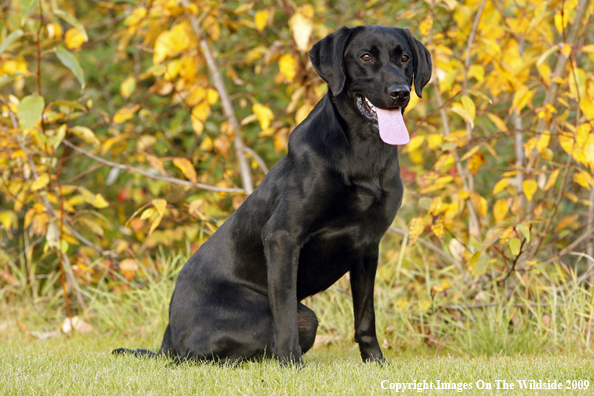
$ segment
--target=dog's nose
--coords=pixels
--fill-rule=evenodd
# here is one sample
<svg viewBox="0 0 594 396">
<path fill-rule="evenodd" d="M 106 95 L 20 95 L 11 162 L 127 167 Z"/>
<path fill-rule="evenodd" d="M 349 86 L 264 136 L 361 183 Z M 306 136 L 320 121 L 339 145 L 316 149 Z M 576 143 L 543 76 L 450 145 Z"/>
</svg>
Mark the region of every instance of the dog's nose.
<svg viewBox="0 0 594 396">
<path fill-rule="evenodd" d="M 394 84 L 388 87 L 388 93 L 392 98 L 393 100 L 398 101 L 404 101 L 408 99 L 410 95 L 410 88 L 408 85 L 404 84 Z"/>
</svg>

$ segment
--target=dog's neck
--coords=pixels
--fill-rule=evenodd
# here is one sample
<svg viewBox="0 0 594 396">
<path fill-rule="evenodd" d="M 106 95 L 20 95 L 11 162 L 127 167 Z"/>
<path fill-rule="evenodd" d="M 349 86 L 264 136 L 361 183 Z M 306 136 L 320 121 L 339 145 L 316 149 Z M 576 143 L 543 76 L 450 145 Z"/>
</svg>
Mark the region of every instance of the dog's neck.
<svg viewBox="0 0 594 396">
<path fill-rule="evenodd" d="M 381 177 L 386 172 L 398 167 L 398 148 L 383 142 L 380 137 L 378 127 L 363 116 L 355 105 L 355 99 L 346 94 L 345 90 L 338 97 L 327 92 L 325 99 L 329 100 L 332 104 L 331 108 L 336 112 L 341 128 L 334 133 L 342 133 L 345 137 L 347 144 L 341 156 L 337 159 L 341 161 L 341 169 L 347 173 L 344 175 L 355 182 L 367 183 L 368 179 L 373 180 Z"/>
</svg>

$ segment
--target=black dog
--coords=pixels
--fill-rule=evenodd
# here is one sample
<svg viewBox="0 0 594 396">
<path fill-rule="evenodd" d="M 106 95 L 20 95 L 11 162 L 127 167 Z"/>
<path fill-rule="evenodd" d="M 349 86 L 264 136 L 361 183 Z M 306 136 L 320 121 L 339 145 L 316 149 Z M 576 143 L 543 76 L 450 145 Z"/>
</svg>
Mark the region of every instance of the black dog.
<svg viewBox="0 0 594 396">
<path fill-rule="evenodd" d="M 364 361 L 384 361 L 376 335 L 373 296 L 380 240 L 391 224 L 401 204 L 403 187 L 399 172 L 397 144 L 407 143 L 409 138 L 401 116 L 410 99 L 410 89 L 413 83 L 418 97 L 431 75 L 430 53 L 408 30 L 378 26 L 362 26 L 354 28 L 342 27 L 315 44 L 309 54 L 314 69 L 328 84 L 329 90 L 309 115 L 291 134 L 288 154 L 277 163 L 243 204 L 189 260 L 180 273 L 170 304 L 169 319 L 159 354 L 180 359 L 216 360 L 232 362 L 271 353 L 284 363 L 302 363 L 302 355 L 313 346 L 317 328 L 317 317 L 300 301 L 329 287 L 349 270 L 354 306 L 355 338 Z M 151 351 L 119 349 L 113 352 L 157 356 Z"/>
</svg>

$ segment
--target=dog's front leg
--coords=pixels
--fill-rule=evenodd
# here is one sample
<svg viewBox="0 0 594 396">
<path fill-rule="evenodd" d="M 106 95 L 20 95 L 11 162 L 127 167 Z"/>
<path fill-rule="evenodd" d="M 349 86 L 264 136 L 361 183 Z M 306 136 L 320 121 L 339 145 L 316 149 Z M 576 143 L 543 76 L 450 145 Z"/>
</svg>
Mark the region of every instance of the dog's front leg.
<svg viewBox="0 0 594 396">
<path fill-rule="evenodd" d="M 377 268 L 378 260 L 379 245 L 375 244 L 376 245 L 368 247 L 362 259 L 351 269 L 350 274 L 354 308 L 355 330 L 355 340 L 359 345 L 362 359 L 366 362 L 384 362 L 384 358 L 377 339 L 375 324 L 374 299 L 374 282 Z"/>
<path fill-rule="evenodd" d="M 302 352 L 299 344 L 297 312 L 297 274 L 299 255 L 299 248 L 289 232 L 281 230 L 264 231 L 262 236 L 267 262 L 268 291 L 273 320 L 275 344 L 273 353 L 282 364 L 294 363 L 302 366 Z"/>
</svg>

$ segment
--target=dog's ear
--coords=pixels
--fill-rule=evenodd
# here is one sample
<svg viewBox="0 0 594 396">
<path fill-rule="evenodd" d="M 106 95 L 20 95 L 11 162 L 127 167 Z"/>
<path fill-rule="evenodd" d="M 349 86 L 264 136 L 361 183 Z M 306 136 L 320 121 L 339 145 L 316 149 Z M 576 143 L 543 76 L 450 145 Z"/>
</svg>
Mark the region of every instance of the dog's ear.
<svg viewBox="0 0 594 396">
<path fill-rule="evenodd" d="M 425 46 L 418 40 L 412 36 L 410 30 L 404 29 L 408 42 L 413 52 L 414 80 L 415 91 L 418 97 L 422 97 L 422 89 L 430 80 L 432 72 L 432 66 L 431 55 Z"/>
<path fill-rule="evenodd" d="M 344 26 L 314 44 L 308 55 L 315 70 L 326 83 L 334 96 L 339 95 L 342 91 L 345 85 L 346 77 L 344 63 L 344 54 L 346 45 L 353 30 Z"/>
</svg>

